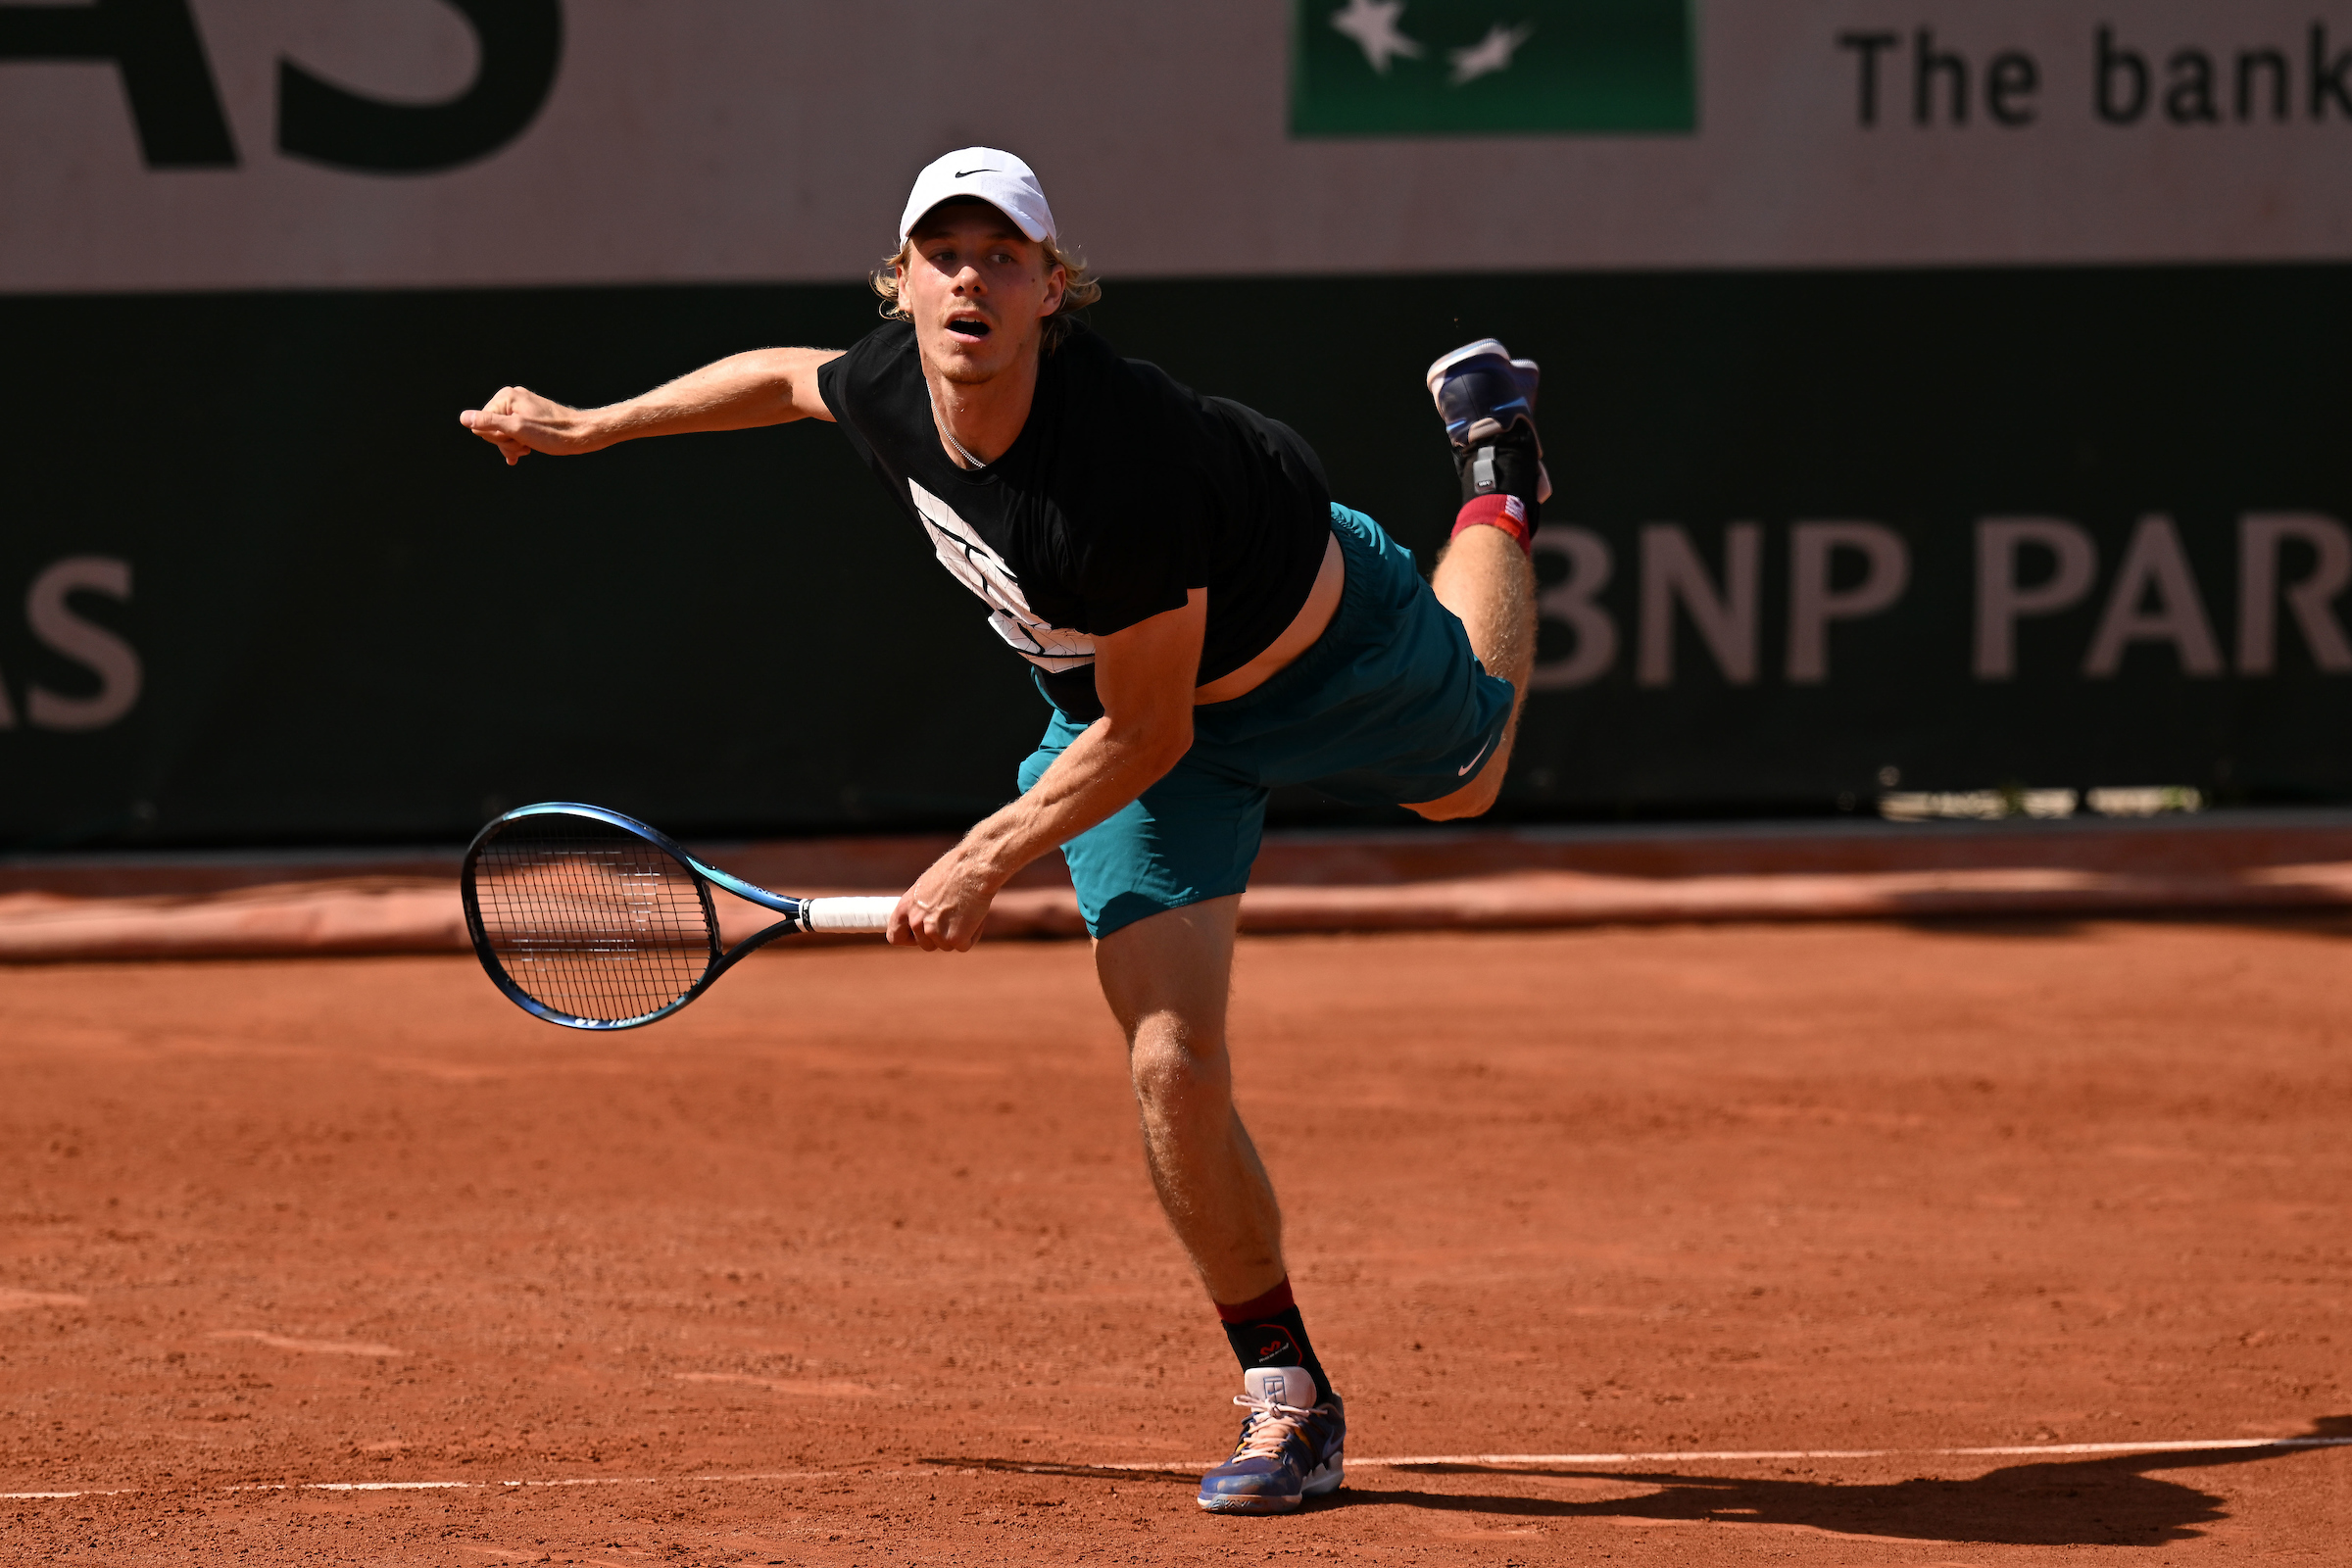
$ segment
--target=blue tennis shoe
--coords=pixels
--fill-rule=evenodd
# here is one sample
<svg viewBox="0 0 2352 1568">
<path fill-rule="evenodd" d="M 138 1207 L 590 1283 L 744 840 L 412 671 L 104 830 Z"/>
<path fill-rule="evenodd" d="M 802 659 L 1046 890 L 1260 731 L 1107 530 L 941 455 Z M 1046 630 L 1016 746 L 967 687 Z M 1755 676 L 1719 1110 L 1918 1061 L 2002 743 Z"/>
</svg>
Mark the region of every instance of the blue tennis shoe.
<svg viewBox="0 0 2352 1568">
<path fill-rule="evenodd" d="M 1434 362 L 1424 375 L 1463 474 L 1464 497 L 1500 490 L 1537 504 L 1549 499 L 1551 491 L 1533 416 L 1541 372 L 1534 360 L 1513 360 L 1501 341 L 1488 337 L 1457 348 Z"/>
<path fill-rule="evenodd" d="M 1198 1499 L 1202 1510 L 1225 1513 L 1266 1514 L 1295 1511 L 1305 1496 L 1325 1494 L 1339 1488 L 1344 1480 L 1345 1413 L 1338 1396 L 1317 1404 L 1315 1379 L 1301 1367 L 1255 1368 L 1245 1373 L 1245 1394 L 1233 1401 L 1249 1411 L 1232 1457 L 1203 1476 Z"/>
</svg>

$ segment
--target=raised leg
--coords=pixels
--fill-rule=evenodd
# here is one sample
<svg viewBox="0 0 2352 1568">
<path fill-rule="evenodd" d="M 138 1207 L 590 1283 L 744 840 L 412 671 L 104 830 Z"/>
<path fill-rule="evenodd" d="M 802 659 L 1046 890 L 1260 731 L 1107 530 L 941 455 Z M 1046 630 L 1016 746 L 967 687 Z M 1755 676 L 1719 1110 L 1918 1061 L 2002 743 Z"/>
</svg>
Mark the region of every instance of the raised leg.
<svg viewBox="0 0 2352 1568">
<path fill-rule="evenodd" d="M 1487 672 L 1511 681 L 1515 692 L 1512 712 L 1499 741 L 1467 786 L 1436 800 L 1408 808 L 1429 820 L 1450 820 L 1481 815 L 1493 806 L 1505 775 L 1532 670 L 1537 633 L 1532 565 L 1516 539 L 1496 526 L 1464 527 L 1441 555 L 1431 584 L 1438 600 L 1463 622 L 1473 649 Z"/>
<path fill-rule="evenodd" d="M 1225 1035 L 1239 895 L 1211 900 L 1140 920 L 1097 942 L 1094 954 L 1103 994 L 1128 1040 L 1131 1078 L 1138 1103 L 1147 1163 L 1163 1210 L 1213 1301 L 1242 1302 L 1260 1297 L 1285 1281 L 1280 1212 L 1269 1179 L 1233 1102 L 1231 1066 Z"/>
</svg>

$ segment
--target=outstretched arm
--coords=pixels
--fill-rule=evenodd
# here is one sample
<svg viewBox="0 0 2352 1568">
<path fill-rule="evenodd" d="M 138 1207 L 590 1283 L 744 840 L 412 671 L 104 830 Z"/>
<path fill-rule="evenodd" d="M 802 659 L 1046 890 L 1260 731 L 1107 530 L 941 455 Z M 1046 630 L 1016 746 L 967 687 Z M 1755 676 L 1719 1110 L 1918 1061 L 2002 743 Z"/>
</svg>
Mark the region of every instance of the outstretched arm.
<svg viewBox="0 0 2352 1568">
<path fill-rule="evenodd" d="M 979 823 L 908 890 L 893 912 L 888 939 L 931 950 L 965 951 L 974 944 L 995 895 L 1016 871 L 1124 808 L 1176 764 L 1192 746 L 1194 698 L 1206 620 L 1206 589 L 1193 589 L 1187 604 L 1097 640 L 1096 686 L 1105 711 L 1061 754 L 1028 793 Z"/>
<path fill-rule="evenodd" d="M 753 428 L 809 417 L 832 419 L 817 390 L 816 369 L 843 351 L 806 348 L 771 348 L 748 352 L 720 360 L 638 397 L 598 409 L 572 409 L 516 386 L 504 387 L 480 409 L 461 413 L 461 423 L 500 449 L 511 466 L 532 452 L 570 455 L 595 451 L 621 441 L 648 436 Z"/>
</svg>

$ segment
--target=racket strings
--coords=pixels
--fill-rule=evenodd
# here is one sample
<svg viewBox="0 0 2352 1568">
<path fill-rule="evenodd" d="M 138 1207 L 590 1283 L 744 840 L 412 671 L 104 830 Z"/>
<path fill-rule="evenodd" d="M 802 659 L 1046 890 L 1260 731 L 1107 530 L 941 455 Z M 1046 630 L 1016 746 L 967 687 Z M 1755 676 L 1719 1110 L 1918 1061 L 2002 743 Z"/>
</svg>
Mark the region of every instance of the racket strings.
<svg viewBox="0 0 2352 1568">
<path fill-rule="evenodd" d="M 584 1019 L 616 1023 L 646 1016 L 677 1002 L 703 978 L 712 957 L 711 929 L 694 875 L 662 850 L 624 830 L 577 817 L 519 818 L 481 849 L 473 876 L 483 931 L 501 967 L 515 985 L 540 1004 Z"/>
</svg>

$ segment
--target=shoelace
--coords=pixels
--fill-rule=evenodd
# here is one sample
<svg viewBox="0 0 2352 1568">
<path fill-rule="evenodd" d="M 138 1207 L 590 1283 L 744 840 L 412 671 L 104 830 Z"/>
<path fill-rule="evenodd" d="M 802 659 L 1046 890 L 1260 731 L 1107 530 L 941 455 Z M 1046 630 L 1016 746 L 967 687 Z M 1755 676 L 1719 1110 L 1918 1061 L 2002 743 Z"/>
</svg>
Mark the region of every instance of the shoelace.
<svg viewBox="0 0 2352 1568">
<path fill-rule="evenodd" d="M 1246 1425 L 1233 1457 L 1279 1459 L 1284 1443 L 1296 1433 L 1300 1423 L 1313 1417 L 1314 1411 L 1246 1395 L 1233 1396 L 1234 1404 L 1252 1411 L 1252 1419 Z"/>
</svg>

